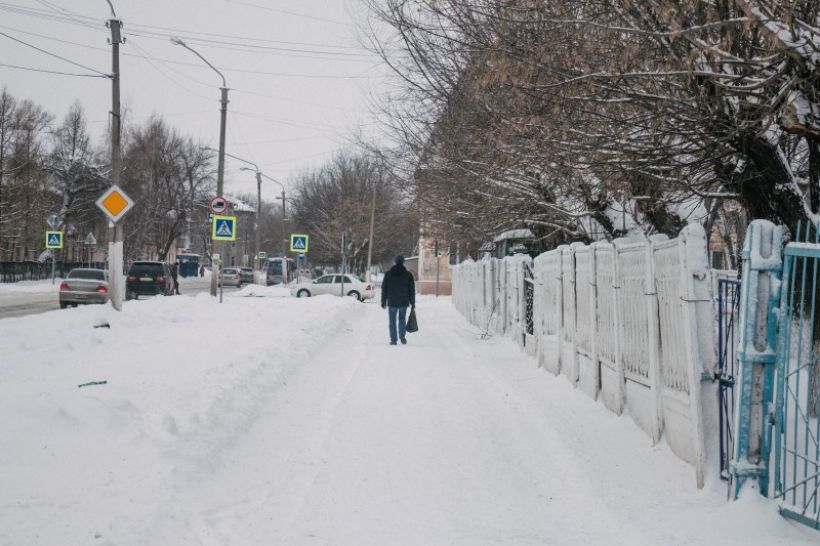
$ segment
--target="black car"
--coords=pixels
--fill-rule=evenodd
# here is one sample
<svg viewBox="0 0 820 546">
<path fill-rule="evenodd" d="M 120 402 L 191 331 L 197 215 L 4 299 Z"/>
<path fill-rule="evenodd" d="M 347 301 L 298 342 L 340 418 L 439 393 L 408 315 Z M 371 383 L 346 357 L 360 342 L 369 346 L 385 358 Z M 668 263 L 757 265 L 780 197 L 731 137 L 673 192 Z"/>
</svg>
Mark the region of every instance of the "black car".
<svg viewBox="0 0 820 546">
<path fill-rule="evenodd" d="M 169 295 L 173 294 L 174 288 L 174 284 L 169 265 L 163 262 L 155 261 L 139 261 L 133 263 L 129 269 L 126 281 L 126 293 L 127 299 L 134 299 L 141 295 Z"/>
</svg>

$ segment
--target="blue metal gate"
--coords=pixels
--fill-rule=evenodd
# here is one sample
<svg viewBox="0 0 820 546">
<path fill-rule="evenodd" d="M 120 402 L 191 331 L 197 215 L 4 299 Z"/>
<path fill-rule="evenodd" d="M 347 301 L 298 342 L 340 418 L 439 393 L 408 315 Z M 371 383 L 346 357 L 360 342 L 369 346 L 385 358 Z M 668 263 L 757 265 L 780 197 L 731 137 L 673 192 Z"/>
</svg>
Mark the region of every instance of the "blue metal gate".
<svg viewBox="0 0 820 546">
<path fill-rule="evenodd" d="M 718 307 L 718 367 L 716 376 L 718 383 L 719 440 L 720 454 L 720 479 L 728 480 L 730 476 L 730 462 L 733 456 L 733 437 L 732 430 L 734 418 L 734 408 L 735 402 L 734 389 L 737 366 L 735 355 L 735 349 L 737 345 L 736 326 L 738 322 L 740 303 L 740 281 L 731 279 L 719 279 L 717 299 Z"/>
<path fill-rule="evenodd" d="M 777 349 L 775 427 L 775 494 L 779 501 L 780 514 L 820 530 L 820 500 L 817 495 L 820 488 L 820 423 L 818 419 L 818 401 L 820 389 L 817 361 L 819 357 L 815 343 L 815 318 L 817 311 L 817 286 L 820 262 L 820 226 L 807 225 L 802 229 L 798 226 L 798 242 L 789 244 L 785 247 L 780 305 Z"/>
</svg>

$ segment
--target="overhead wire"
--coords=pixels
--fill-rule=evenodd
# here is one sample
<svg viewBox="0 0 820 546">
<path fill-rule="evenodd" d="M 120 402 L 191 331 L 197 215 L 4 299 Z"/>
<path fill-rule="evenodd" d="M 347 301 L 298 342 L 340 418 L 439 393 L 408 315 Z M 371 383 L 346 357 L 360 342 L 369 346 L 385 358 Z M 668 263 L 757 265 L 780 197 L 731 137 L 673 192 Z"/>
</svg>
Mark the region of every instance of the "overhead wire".
<svg viewBox="0 0 820 546">
<path fill-rule="evenodd" d="M 0 36 L 4 36 L 7 38 L 45 54 L 63 61 L 73 65 L 98 74 L 109 79 L 111 74 L 107 74 L 72 60 L 66 58 L 56 54 L 19 39 L 4 32 L 0 31 Z"/>
<path fill-rule="evenodd" d="M 352 27 L 352 25 L 338 21 L 305 14 L 298 13 L 271 7 L 238 0 L 225 0 L 226 2 L 255 8 L 278 13 L 314 20 L 347 27 Z"/>
<path fill-rule="evenodd" d="M 110 78 L 107 76 L 95 74 L 72 73 L 39 68 L 0 63 L 0 67 L 22 70 L 44 73 L 59 75 L 82 77 L 103 78 Z"/>
<path fill-rule="evenodd" d="M 53 4 L 45 0 L 35 0 L 40 4 L 45 6 L 52 10 L 52 11 L 65 13 L 68 17 L 77 22 L 85 26 L 90 26 L 90 18 L 81 15 L 61 7 Z M 78 18 L 84 17 L 88 20 L 84 22 Z"/>
<path fill-rule="evenodd" d="M 182 34 L 190 35 L 209 36 L 221 38 L 244 40 L 263 43 L 283 44 L 292 46 L 297 45 L 312 47 L 318 47 L 334 49 L 351 49 L 362 50 L 361 46 L 342 45 L 325 43 L 278 40 L 245 36 L 241 35 L 216 33 L 194 30 L 187 30 L 170 27 L 133 23 L 129 25 L 138 28 L 151 29 L 171 32 L 175 35 Z"/>
<path fill-rule="evenodd" d="M 244 152 L 250 160 L 256 163 L 256 159 L 250 149 L 245 138 L 244 138 L 239 121 L 234 114 L 233 110 L 229 108 L 228 113 L 232 121 L 228 125 L 232 138 L 242 145 Z"/>
<path fill-rule="evenodd" d="M 376 64 L 361 73 L 349 75 L 335 74 L 315 74 L 280 72 L 257 70 L 238 68 L 220 68 L 226 72 L 230 72 L 279 77 L 310 78 L 325 79 L 367 79 L 362 75 L 378 65 Z M 0 27 L 18 33 L 36 37 L 56 42 L 98 51 L 103 52 L 109 52 L 107 48 L 62 39 L 16 28 L 4 25 L 0 25 Z M 151 60 L 168 64 L 172 64 L 182 66 L 201 67 L 201 63 L 190 62 L 174 60 L 151 55 Z M 144 55 L 129 53 L 121 50 L 120 55 L 124 57 L 140 58 L 145 59 Z M 133 33 L 126 33 L 127 36 L 133 37 Z"/>
<path fill-rule="evenodd" d="M 241 47 L 288 51 L 296 53 L 327 55 L 356 56 L 365 57 L 369 56 L 370 52 L 354 53 L 347 51 L 326 51 L 330 49 L 351 50 L 362 50 L 362 46 L 354 46 L 323 43 L 276 40 L 230 34 L 215 33 L 136 23 L 130 22 L 127 28 L 164 39 L 174 36 L 183 37 L 189 40 L 206 41 Z M 43 0 L 35 0 L 53 8 L 49 11 L 37 9 L 19 5 L 0 2 L 0 10 L 53 21 L 79 25 L 91 28 L 99 28 L 100 22 L 98 18 L 83 15 L 52 4 Z M 324 49 L 306 49 L 294 47 L 264 46 L 257 44 L 280 44 L 290 46 L 301 46 L 319 48 Z M 227 40 L 217 40 L 213 38 L 221 38 Z"/>
<path fill-rule="evenodd" d="M 85 21 L 80 20 L 77 17 L 73 18 L 46 10 L 41 10 L 15 4 L 0 2 L 0 11 L 4 11 L 21 15 L 52 21 L 93 28 L 98 28 L 99 20 L 85 16 L 81 16 Z"/>
<path fill-rule="evenodd" d="M 214 99 L 204 96 L 182 84 L 172 77 L 167 74 L 154 63 L 150 54 L 132 41 L 130 43 L 136 50 L 143 52 L 143 57 L 152 67 L 156 71 L 165 78 L 178 87 L 195 96 L 210 101 Z M 157 59 L 153 59 L 161 63 L 162 61 Z"/>
<path fill-rule="evenodd" d="M 374 57 L 370 54 L 360 54 L 291 48 L 287 48 L 230 42 L 219 40 L 204 39 L 191 36 L 154 33 L 130 29 L 128 34 L 156 40 L 166 41 L 172 38 L 179 38 L 188 43 L 199 46 L 213 48 L 228 51 L 238 51 L 250 53 L 274 55 L 301 58 L 308 58 L 334 61 L 355 62 Z"/>
</svg>

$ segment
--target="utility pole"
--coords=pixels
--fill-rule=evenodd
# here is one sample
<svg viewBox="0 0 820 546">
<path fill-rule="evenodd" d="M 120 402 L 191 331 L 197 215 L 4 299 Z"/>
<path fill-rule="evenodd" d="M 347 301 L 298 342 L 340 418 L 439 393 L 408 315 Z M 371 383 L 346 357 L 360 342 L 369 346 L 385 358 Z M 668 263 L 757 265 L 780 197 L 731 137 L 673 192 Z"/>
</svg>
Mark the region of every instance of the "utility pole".
<svg viewBox="0 0 820 546">
<path fill-rule="evenodd" d="M 111 33 L 110 41 L 112 46 L 112 100 L 111 123 L 111 178 L 112 184 L 121 184 L 121 141 L 120 82 L 119 51 L 119 44 L 124 42 L 121 35 L 121 21 L 117 18 L 112 3 L 108 0 L 112 16 L 108 23 Z M 109 224 L 109 289 L 112 305 L 117 311 L 121 311 L 125 286 L 123 280 L 123 220 Z"/>
<path fill-rule="evenodd" d="M 374 181 L 373 196 L 372 194 L 371 212 L 368 245 L 366 276 L 365 282 L 369 282 L 371 275 L 372 255 L 373 247 L 374 227 L 374 223 L 376 199 L 376 185 Z"/>
<path fill-rule="evenodd" d="M 283 250 L 283 257 L 287 256 L 289 239 L 287 238 L 286 227 L 286 194 L 284 185 L 277 180 L 261 172 L 261 176 L 277 184 L 282 188 L 280 200 L 282 200 L 282 228 Z"/>
<path fill-rule="evenodd" d="M 255 270 L 261 270 L 261 262 L 259 258 L 259 253 L 261 250 L 261 220 L 262 208 L 261 195 L 262 173 L 257 170 L 256 174 L 257 186 L 257 212 L 255 226 L 255 239 L 254 246 L 255 250 L 254 265 Z"/>
<path fill-rule="evenodd" d="M 222 87 L 220 87 L 221 95 L 219 151 L 218 156 L 217 189 L 217 195 L 223 198 L 224 182 L 225 148 L 226 122 L 228 99 L 228 90 L 226 80 L 223 74 L 200 54 L 195 50 L 189 46 L 179 38 L 171 38 L 171 42 L 187 49 L 196 55 L 221 77 L 222 81 Z M 214 251 L 219 254 L 220 258 L 217 268 L 216 275 L 212 274 L 210 292 L 212 296 L 217 296 L 217 282 L 221 269 L 221 262 L 223 258 L 223 245 L 221 241 L 213 241 L 212 246 Z"/>
</svg>

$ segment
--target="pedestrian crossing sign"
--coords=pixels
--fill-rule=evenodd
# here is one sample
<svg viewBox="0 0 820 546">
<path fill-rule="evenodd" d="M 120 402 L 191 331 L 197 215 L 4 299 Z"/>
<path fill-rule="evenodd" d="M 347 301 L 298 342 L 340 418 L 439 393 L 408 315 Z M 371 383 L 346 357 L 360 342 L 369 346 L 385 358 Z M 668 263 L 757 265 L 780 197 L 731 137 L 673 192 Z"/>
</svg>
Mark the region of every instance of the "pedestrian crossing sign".
<svg viewBox="0 0 820 546">
<path fill-rule="evenodd" d="M 236 217 L 232 216 L 213 216 L 212 231 L 212 239 L 218 241 L 236 241 Z"/>
<path fill-rule="evenodd" d="M 308 252 L 309 236 L 305 234 L 291 234 L 290 250 L 291 252 L 304 253 Z"/>
<path fill-rule="evenodd" d="M 46 231 L 46 249 L 63 249 L 63 231 Z"/>
</svg>

